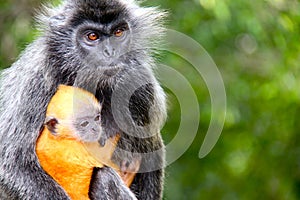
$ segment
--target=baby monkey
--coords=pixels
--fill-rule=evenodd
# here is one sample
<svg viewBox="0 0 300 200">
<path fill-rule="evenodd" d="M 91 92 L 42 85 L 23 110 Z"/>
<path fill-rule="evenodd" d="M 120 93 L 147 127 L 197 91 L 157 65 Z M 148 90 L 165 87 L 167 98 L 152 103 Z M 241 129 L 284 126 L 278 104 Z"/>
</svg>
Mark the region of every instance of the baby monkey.
<svg viewBox="0 0 300 200">
<path fill-rule="evenodd" d="M 98 141 L 101 135 L 101 105 L 92 94 L 84 90 L 75 87 L 60 85 L 57 91 L 48 104 L 45 123 L 40 133 L 36 146 L 36 152 L 40 163 L 43 169 L 64 189 L 71 199 L 78 199 L 82 200 L 93 199 L 110 199 L 110 194 L 106 194 L 109 190 L 109 180 L 111 179 L 119 185 L 114 185 L 118 195 L 111 195 L 112 198 L 127 199 L 136 199 L 134 195 L 128 188 L 134 178 L 135 173 L 122 172 L 111 160 L 112 155 L 119 139 L 119 135 L 110 138 L 103 147 L 99 145 Z M 99 173 L 98 177 L 94 177 L 93 172 L 95 167 L 104 169 Z M 136 170 L 137 172 L 140 164 L 136 162 Z M 115 173 L 113 169 L 117 171 L 120 176 Z"/>
</svg>

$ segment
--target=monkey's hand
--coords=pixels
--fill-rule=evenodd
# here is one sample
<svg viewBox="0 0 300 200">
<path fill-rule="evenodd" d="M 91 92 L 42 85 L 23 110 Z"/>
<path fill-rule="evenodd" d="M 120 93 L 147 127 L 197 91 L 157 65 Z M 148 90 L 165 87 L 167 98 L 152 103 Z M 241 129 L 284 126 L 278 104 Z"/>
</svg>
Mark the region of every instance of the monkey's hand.
<svg viewBox="0 0 300 200">
<path fill-rule="evenodd" d="M 96 168 L 95 171 L 93 178 L 90 185 L 90 190 L 89 195 L 91 200 L 104 200 L 102 199 L 109 200 L 138 200 L 135 196 L 130 190 L 124 183 L 120 177 L 113 169 L 108 167 L 103 167 L 105 168 Z"/>
<path fill-rule="evenodd" d="M 121 161 L 120 165 L 120 169 L 118 172 L 122 179 L 128 187 L 130 186 L 133 181 L 136 174 L 139 170 L 141 163 L 141 158 L 140 156 L 136 156 L 130 159 L 125 159 Z"/>
</svg>

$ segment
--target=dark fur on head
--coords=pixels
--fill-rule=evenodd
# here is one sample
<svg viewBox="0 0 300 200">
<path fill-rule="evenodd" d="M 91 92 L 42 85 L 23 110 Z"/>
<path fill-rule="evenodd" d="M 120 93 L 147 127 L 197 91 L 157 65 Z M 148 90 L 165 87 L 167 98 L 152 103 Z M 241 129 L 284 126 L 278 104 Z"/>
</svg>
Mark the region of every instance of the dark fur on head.
<svg viewBox="0 0 300 200">
<path fill-rule="evenodd" d="M 53 11 L 53 9 L 49 10 L 45 10 L 46 15 L 39 17 L 42 19 L 41 24 L 42 29 L 46 29 L 46 35 L 48 32 L 49 36 L 48 42 L 51 48 L 49 52 L 53 51 L 53 54 L 62 58 L 65 56 L 68 58 L 74 58 L 70 55 L 77 55 L 76 52 L 72 52 L 74 47 L 72 46 L 62 46 L 62 44 L 75 44 L 71 42 L 74 40 L 74 31 L 82 24 L 93 26 L 94 23 L 108 24 L 112 23 L 116 24 L 117 22 L 125 19 L 128 22 L 131 29 L 132 41 L 129 49 L 127 53 L 131 52 L 134 53 L 138 52 L 140 56 L 133 56 L 137 57 L 144 62 L 144 58 L 150 65 L 153 61 L 151 55 L 156 50 L 158 45 L 161 45 L 161 37 L 163 36 L 164 30 L 162 25 L 162 21 L 165 17 L 165 13 L 157 10 L 156 8 L 142 8 L 137 5 L 131 0 L 123 0 L 119 1 L 113 0 L 89 0 L 85 1 L 79 0 L 67 1 L 60 7 Z M 58 51 L 61 55 L 57 55 Z M 79 58 L 76 59 L 80 60 L 83 58 Z"/>
<path fill-rule="evenodd" d="M 138 89 L 130 100 L 130 110 L 134 123 L 147 127 L 150 137 L 141 139 L 123 133 L 120 143 L 121 148 L 129 151 L 146 153 L 164 148 L 159 132 L 165 118 L 165 97 L 158 83 L 153 75 L 152 70 L 155 62 L 152 55 L 159 43 L 163 30 L 161 23 L 164 13 L 159 11 L 155 8 L 142 8 L 130 0 L 67 0 L 60 6 L 56 8 L 45 9 L 44 14 L 39 17 L 42 35 L 29 45 L 17 61 L 9 68 L 1 73 L 0 92 L 0 194 L 7 199 L 68 199 L 67 193 L 50 177 L 44 172 L 40 165 L 35 152 L 35 145 L 41 128 L 45 119 L 46 108 L 51 98 L 56 91 L 59 84 L 74 85 L 92 91 L 103 104 L 102 115 L 104 129 L 108 137 L 122 130 L 115 122 L 111 111 L 110 98 L 114 90 L 126 90 L 127 80 L 123 80 L 126 76 L 145 86 Z M 101 66 L 89 55 L 82 53 L 76 41 L 76 33 L 81 26 L 93 26 L 98 23 L 108 26 L 116 21 L 126 19 L 131 29 L 131 40 L 130 45 L 124 54 L 116 59 L 109 65 Z M 138 174 L 131 188 L 136 194 L 138 199 L 161 199 L 163 176 L 163 168 L 152 172 Z M 103 191 L 108 191 L 102 183 L 97 184 L 96 178 L 92 184 L 97 186 L 91 188 L 91 194 Z M 160 169 L 164 163 L 164 151 L 154 160 L 159 162 Z M 143 163 L 144 167 L 153 164 L 151 160 Z M 124 199 L 128 198 L 133 195 L 123 192 Z M 111 180 L 120 185 L 119 180 Z M 96 195 L 90 199 L 93 199 L 100 195 Z M 147 79 L 148 83 L 143 84 Z M 113 188 L 117 191 L 120 188 Z M 101 177 L 106 175 L 101 173 Z"/>
</svg>

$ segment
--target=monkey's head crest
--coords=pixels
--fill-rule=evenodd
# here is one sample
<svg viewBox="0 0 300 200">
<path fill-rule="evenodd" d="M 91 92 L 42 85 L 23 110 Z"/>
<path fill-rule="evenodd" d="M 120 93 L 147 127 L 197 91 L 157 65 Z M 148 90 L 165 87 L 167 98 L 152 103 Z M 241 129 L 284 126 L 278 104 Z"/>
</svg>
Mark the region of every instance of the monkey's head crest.
<svg viewBox="0 0 300 200">
<path fill-rule="evenodd" d="M 59 85 L 57 91 L 49 103 L 47 109 L 46 116 L 52 116 L 58 119 L 68 120 L 69 118 L 70 120 L 75 117 L 79 117 L 79 115 L 84 115 L 84 112 L 88 112 L 92 110 L 96 110 L 97 112 L 101 112 L 101 107 L 94 95 L 82 89 L 70 86 L 63 85 Z"/>
<path fill-rule="evenodd" d="M 156 8 L 152 7 L 145 8 L 140 6 L 134 1 L 128 0 L 67 0 L 60 6 L 56 8 L 51 8 L 47 10 L 48 14 L 43 17 L 43 22 L 48 40 L 47 41 L 49 56 L 49 60 L 55 62 L 50 64 L 70 67 L 68 63 L 77 63 L 77 67 L 88 66 L 100 67 L 123 66 L 128 66 L 128 63 L 153 63 L 152 56 L 161 44 L 161 39 L 165 30 L 163 24 L 166 13 Z M 61 63 L 56 61 L 61 59 Z M 67 64 L 66 59 L 69 61 Z"/>
</svg>

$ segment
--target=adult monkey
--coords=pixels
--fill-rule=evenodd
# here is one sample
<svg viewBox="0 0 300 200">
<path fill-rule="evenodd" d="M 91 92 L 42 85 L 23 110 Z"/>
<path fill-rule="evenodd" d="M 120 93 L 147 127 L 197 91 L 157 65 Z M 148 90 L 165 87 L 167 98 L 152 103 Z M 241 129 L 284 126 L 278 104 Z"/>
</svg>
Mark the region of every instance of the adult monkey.
<svg viewBox="0 0 300 200">
<path fill-rule="evenodd" d="M 121 169 L 130 168 L 130 164 L 137 159 L 141 159 L 140 173 L 136 175 L 131 187 L 138 199 L 161 199 L 162 194 L 164 155 L 164 147 L 159 132 L 165 118 L 165 99 L 164 94 L 153 74 L 152 69 L 154 62 L 152 56 L 163 30 L 161 21 L 165 14 L 154 8 L 142 8 L 130 0 L 67 0 L 59 8 L 52 8 L 45 11 L 46 15 L 40 17 L 43 30 L 42 36 L 29 45 L 19 59 L 8 69 L 3 72 L 0 87 L 1 100 L 0 105 L 0 191 L 5 198 L 22 199 L 69 199 L 67 195 L 59 185 L 44 172 L 38 162 L 34 147 L 38 136 L 39 130 L 43 125 L 47 105 L 56 91 L 59 84 L 74 85 L 93 92 L 103 105 L 101 113 L 104 134 L 99 143 L 103 146 L 109 137 L 120 134 L 119 149 L 114 156 L 115 161 L 119 163 Z M 92 187 L 101 190 L 105 185 L 96 182 L 104 179 L 111 184 L 109 173 L 101 173 L 101 169 L 95 169 Z M 124 97 L 128 97 L 128 109 L 126 102 L 124 106 Z M 95 200 L 98 194 L 93 192 Z M 144 153 L 141 158 L 138 153 Z"/>
</svg>

